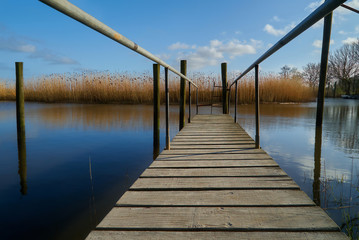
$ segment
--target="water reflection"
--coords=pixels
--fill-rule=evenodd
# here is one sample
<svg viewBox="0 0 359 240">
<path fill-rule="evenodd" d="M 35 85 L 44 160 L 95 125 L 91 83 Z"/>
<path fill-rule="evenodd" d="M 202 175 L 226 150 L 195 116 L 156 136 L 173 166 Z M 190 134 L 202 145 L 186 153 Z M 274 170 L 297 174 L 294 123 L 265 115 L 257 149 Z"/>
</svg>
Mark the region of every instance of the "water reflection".
<svg viewBox="0 0 359 240">
<path fill-rule="evenodd" d="M 53 128 L 58 128 L 69 127 L 83 129 L 85 130 L 90 128 L 108 131 L 119 128 L 123 129 L 140 130 L 147 130 L 152 131 L 153 127 L 153 107 L 149 105 L 142 105 L 138 106 L 128 105 L 103 105 L 99 104 L 95 105 L 89 104 L 52 104 L 47 106 L 42 105 L 35 111 L 29 113 L 29 117 L 35 118 L 42 121 L 47 126 Z M 177 109 L 171 108 L 170 111 L 170 118 L 177 121 L 178 115 Z M 161 110 L 161 119 L 164 119 L 164 108 L 162 105 Z M 164 121 L 161 121 L 161 127 L 164 127 Z"/>
<path fill-rule="evenodd" d="M 26 153 L 26 146 L 25 129 L 22 131 L 18 131 L 17 143 L 18 145 L 18 173 L 20 177 L 20 191 L 22 195 L 26 195 L 27 193 L 27 172 Z"/>
<path fill-rule="evenodd" d="M 315 137 L 314 160 L 314 170 L 313 189 L 313 201 L 317 204 L 315 205 L 321 206 L 320 195 L 321 192 L 320 189 L 321 180 L 320 182 L 321 166 L 321 157 L 322 137 L 322 127 L 317 126 L 316 128 Z"/>
<path fill-rule="evenodd" d="M 358 105 L 354 99 L 354 101 L 348 100 L 348 105 L 336 105 L 329 107 L 325 108 L 325 122 L 328 126 L 328 129 L 325 133 L 325 137 L 333 142 L 337 146 L 341 148 L 345 149 L 346 153 L 350 154 L 354 152 L 358 153 L 359 145 L 359 103 Z"/>
<path fill-rule="evenodd" d="M 18 173 L 20 177 L 20 191 L 22 195 L 26 195 L 27 193 L 27 173 L 26 152 L 26 141 L 25 130 L 25 126 L 24 105 L 22 105 L 22 109 L 18 109 L 20 108 L 17 103 L 17 112 L 16 116 L 17 124 L 17 135 L 18 157 Z"/>
</svg>

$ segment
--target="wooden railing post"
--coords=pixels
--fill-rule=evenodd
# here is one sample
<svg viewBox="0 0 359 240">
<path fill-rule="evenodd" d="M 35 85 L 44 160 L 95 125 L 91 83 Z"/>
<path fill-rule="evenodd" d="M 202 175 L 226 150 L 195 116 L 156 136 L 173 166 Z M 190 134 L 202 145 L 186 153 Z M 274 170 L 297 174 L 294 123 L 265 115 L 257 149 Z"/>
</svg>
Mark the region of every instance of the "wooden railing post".
<svg viewBox="0 0 359 240">
<path fill-rule="evenodd" d="M 234 122 L 237 123 L 237 101 L 238 97 L 237 99 L 238 89 L 238 83 L 236 80 L 235 85 L 235 101 L 234 105 L 235 103 L 234 118 Z"/>
<path fill-rule="evenodd" d="M 27 194 L 27 175 L 26 152 L 26 147 L 25 124 L 24 101 L 24 92 L 23 69 L 23 62 L 15 62 L 16 72 L 16 108 L 17 130 L 18 156 L 19 165 L 18 167 L 18 171 L 20 178 L 20 185 L 21 189 L 20 191 L 23 196 Z"/>
<path fill-rule="evenodd" d="M 153 64 L 153 105 L 154 109 L 153 114 L 153 147 L 154 145 L 153 159 L 156 159 L 159 153 L 159 149 L 160 137 L 159 139 L 160 133 L 160 82 L 160 65 L 158 64 Z"/>
<path fill-rule="evenodd" d="M 169 97 L 168 80 L 168 69 L 166 66 L 165 71 L 165 91 L 166 105 L 165 109 L 166 113 L 166 149 L 169 150 L 170 150 L 170 141 L 169 118 Z"/>
<path fill-rule="evenodd" d="M 228 93 L 227 89 L 228 85 L 227 80 L 227 63 L 222 63 L 221 66 L 222 85 L 222 96 L 223 110 L 223 114 L 228 114 L 228 104 L 229 102 L 228 97 Z"/>
<path fill-rule="evenodd" d="M 317 106 L 316 120 L 316 124 L 317 128 L 322 126 L 323 118 L 324 101 L 325 93 L 325 89 L 327 74 L 328 59 L 330 42 L 331 29 L 332 21 L 332 13 L 331 13 L 324 17 L 324 22 L 323 37 L 322 46 L 321 63 L 320 68 L 319 85 L 318 89 Z"/>
<path fill-rule="evenodd" d="M 260 100 L 259 91 L 259 66 L 257 65 L 255 65 L 255 111 L 256 125 L 255 144 L 255 148 L 259 149 L 260 147 L 260 127 L 259 104 Z"/>
<path fill-rule="evenodd" d="M 185 116 L 186 94 L 186 83 L 184 78 L 181 78 L 180 81 L 180 105 L 179 126 L 179 130 L 181 130 L 185 125 Z M 182 74 L 186 76 L 187 68 L 187 61 L 185 60 L 181 60 L 180 70 Z"/>
<path fill-rule="evenodd" d="M 188 82 L 188 90 L 189 88 L 188 95 L 189 93 L 188 100 L 189 98 L 188 103 L 189 103 L 188 106 L 188 112 L 189 110 L 188 115 L 188 123 L 192 122 L 191 121 L 191 84 L 192 83 Z"/>
</svg>

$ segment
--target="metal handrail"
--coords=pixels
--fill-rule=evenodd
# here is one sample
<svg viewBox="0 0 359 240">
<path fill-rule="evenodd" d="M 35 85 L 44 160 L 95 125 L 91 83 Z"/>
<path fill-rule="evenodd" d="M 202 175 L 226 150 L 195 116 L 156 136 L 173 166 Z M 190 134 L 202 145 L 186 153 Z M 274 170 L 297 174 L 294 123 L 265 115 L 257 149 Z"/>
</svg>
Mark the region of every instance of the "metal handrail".
<svg viewBox="0 0 359 240">
<path fill-rule="evenodd" d="M 233 85 L 250 71 L 266 59 L 285 45 L 298 36 L 325 16 L 330 13 L 346 1 L 347 0 L 327 0 L 307 17 L 293 29 L 281 39 L 267 51 L 261 56 L 251 65 L 239 76 L 236 78 L 229 88 Z"/>
<path fill-rule="evenodd" d="M 184 79 L 197 88 L 198 87 L 194 82 L 184 75 L 179 72 L 174 68 L 159 58 L 143 48 L 139 46 L 134 42 L 130 40 L 114 30 L 79 8 L 71 3 L 67 0 L 38 0 L 53 8 L 78 21 L 100 33 L 121 44 L 134 51 L 155 62 L 166 68 L 177 75 Z"/>
</svg>

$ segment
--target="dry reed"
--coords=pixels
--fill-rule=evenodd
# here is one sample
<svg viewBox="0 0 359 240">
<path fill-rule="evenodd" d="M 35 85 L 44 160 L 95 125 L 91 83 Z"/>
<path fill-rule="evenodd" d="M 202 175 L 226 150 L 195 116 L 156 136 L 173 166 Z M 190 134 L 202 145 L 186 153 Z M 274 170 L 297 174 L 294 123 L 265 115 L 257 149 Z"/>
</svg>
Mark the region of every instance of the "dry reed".
<svg viewBox="0 0 359 240">
<path fill-rule="evenodd" d="M 84 72 L 85 73 L 63 74 L 56 74 L 25 80 L 25 97 L 26 101 L 46 102 L 50 103 L 55 102 L 86 103 L 113 103 L 148 104 L 152 103 L 153 97 L 153 90 L 152 75 L 149 73 L 130 73 Z M 313 90 L 297 79 L 287 79 L 276 76 L 264 74 L 260 80 L 260 94 L 262 102 L 304 102 L 313 100 L 315 96 Z M 189 76 L 199 87 L 199 103 L 210 103 L 212 99 L 213 84 L 221 85 L 220 75 L 216 74 L 194 73 Z M 239 97 L 239 103 L 252 103 L 254 100 L 254 82 L 252 76 L 239 81 L 238 89 Z M 4 81 L 0 80 L 0 100 L 15 100 L 15 89 L 14 84 L 9 84 Z M 169 83 L 170 93 L 170 103 L 179 103 L 179 78 L 171 74 Z M 161 82 L 161 101 L 164 102 L 164 82 L 162 77 Z M 195 103 L 195 88 L 192 88 L 192 102 Z M 234 101 L 234 88 L 232 88 L 231 96 Z M 234 74 L 229 74 L 229 78 L 233 79 Z M 221 90 L 217 89 L 219 95 Z"/>
</svg>

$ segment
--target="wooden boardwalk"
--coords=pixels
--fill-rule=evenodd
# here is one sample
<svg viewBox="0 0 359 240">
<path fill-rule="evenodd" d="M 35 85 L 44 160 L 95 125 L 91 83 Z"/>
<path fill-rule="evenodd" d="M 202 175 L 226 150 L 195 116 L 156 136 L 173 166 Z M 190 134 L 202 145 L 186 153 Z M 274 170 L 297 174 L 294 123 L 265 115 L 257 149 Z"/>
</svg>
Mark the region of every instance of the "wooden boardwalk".
<svg viewBox="0 0 359 240">
<path fill-rule="evenodd" d="M 87 239 L 314 239 L 347 239 L 334 222 L 322 209 L 316 206 L 313 202 L 299 187 L 278 165 L 266 152 L 260 149 L 254 149 L 254 142 L 244 130 L 228 115 L 197 115 L 173 140 L 171 144 L 171 150 L 164 150 L 142 175 L 118 201 L 116 205 L 101 222 L 94 231 L 90 233 Z"/>
</svg>

